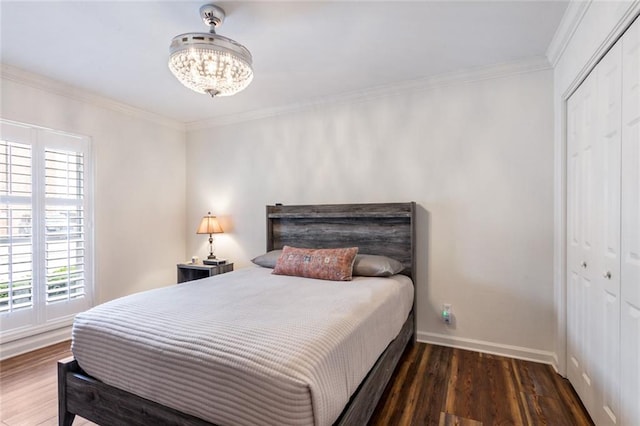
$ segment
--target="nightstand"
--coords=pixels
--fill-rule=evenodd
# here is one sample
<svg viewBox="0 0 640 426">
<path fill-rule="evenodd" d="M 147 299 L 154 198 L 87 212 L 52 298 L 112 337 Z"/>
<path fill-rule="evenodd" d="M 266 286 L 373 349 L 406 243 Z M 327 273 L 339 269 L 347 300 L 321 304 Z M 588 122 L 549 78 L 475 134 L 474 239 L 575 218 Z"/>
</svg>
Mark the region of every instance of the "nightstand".
<svg viewBox="0 0 640 426">
<path fill-rule="evenodd" d="M 207 265 L 200 263 L 195 264 L 189 263 L 181 263 L 177 265 L 177 280 L 178 284 L 189 281 L 208 277 L 233 271 L 233 263 L 227 263 L 220 265 Z"/>
</svg>

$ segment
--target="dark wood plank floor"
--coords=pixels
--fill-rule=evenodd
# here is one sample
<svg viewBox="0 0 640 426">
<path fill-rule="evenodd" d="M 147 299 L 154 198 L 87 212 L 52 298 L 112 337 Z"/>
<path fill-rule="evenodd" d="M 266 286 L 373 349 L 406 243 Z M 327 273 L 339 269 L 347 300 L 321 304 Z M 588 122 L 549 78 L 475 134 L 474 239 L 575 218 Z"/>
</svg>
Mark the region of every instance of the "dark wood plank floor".
<svg viewBox="0 0 640 426">
<path fill-rule="evenodd" d="M 370 422 L 370 426 L 407 425 L 458 425 L 462 426 L 497 425 L 593 425 L 570 385 L 546 365 L 427 344 L 418 343 L 406 351 Z M 40 426 L 57 424 L 56 361 L 70 356 L 69 341 L 1 362 L 0 367 L 0 421 L 2 426 Z M 93 425 L 78 417 L 73 425 Z"/>
<path fill-rule="evenodd" d="M 594 425 L 568 381 L 560 376 L 548 365 L 434 345 L 418 343 L 406 351 L 370 422 L 370 426 L 397 425 L 459 425 L 463 426 L 512 425 L 544 425 L 563 426 Z"/>
</svg>

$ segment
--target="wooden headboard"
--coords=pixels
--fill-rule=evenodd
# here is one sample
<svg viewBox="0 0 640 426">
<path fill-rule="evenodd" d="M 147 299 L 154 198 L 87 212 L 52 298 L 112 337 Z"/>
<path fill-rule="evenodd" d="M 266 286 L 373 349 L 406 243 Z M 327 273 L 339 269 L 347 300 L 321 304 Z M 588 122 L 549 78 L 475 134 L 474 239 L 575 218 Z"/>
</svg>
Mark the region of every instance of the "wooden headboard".
<svg viewBox="0 0 640 426">
<path fill-rule="evenodd" d="M 267 251 L 280 249 L 285 245 L 308 248 L 359 247 L 359 253 L 366 254 L 384 255 L 401 261 L 405 268 L 402 273 L 415 280 L 415 201 L 405 203 L 309 205 L 283 205 L 267 206 Z"/>
</svg>

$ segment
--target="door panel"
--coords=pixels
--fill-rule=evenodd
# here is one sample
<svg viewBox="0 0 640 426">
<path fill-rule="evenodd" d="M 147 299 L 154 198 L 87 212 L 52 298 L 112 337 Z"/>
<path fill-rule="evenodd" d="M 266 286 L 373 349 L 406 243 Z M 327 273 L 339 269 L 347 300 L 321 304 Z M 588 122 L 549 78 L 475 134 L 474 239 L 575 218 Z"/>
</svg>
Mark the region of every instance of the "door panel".
<svg viewBox="0 0 640 426">
<path fill-rule="evenodd" d="M 623 71 L 622 84 L 622 113 L 621 184 L 622 196 L 621 273 L 621 349 L 622 355 L 621 372 L 622 384 L 621 393 L 623 400 L 622 424 L 628 425 L 640 425 L 640 346 L 640 20 L 637 20 L 622 38 L 622 67 Z"/>
<path fill-rule="evenodd" d="M 619 351 L 620 313 L 620 166 L 622 103 L 621 86 L 622 82 L 621 43 L 616 43 L 594 71 L 598 80 L 598 139 L 594 148 L 597 163 L 596 170 L 597 182 L 595 186 L 598 223 L 594 225 L 600 236 L 594 261 L 594 285 L 599 309 L 595 312 L 594 337 L 598 345 L 595 364 L 597 369 L 596 402 L 594 420 L 600 425 L 615 425 L 619 423 L 620 352 Z"/>
<path fill-rule="evenodd" d="M 598 232 L 594 228 L 598 221 L 598 213 L 595 207 L 596 196 L 594 185 L 598 182 L 594 165 L 594 143 L 597 139 L 595 129 L 597 114 L 596 110 L 597 82 L 595 78 L 588 78 L 568 101 L 568 168 L 567 183 L 568 204 L 567 208 L 568 220 L 568 240 L 567 249 L 568 271 L 568 336 L 569 378 L 587 408 L 594 406 L 595 396 L 593 374 L 596 363 L 596 348 L 602 345 L 592 337 L 593 331 L 594 311 L 598 309 L 594 289 L 594 249 L 597 245 Z"/>
<path fill-rule="evenodd" d="M 623 338 L 622 347 L 622 383 L 621 394 L 622 420 L 621 424 L 626 425 L 640 425 L 640 404 L 638 403 L 640 396 L 640 310 L 634 306 L 623 302 L 622 313 L 622 319 L 621 330 Z"/>
<path fill-rule="evenodd" d="M 581 242 L 582 218 L 580 214 L 582 175 L 580 144 L 582 118 L 581 111 L 583 107 L 582 86 L 570 98 L 567 105 L 568 113 L 567 154 L 568 161 L 567 170 L 567 220 L 568 224 L 567 263 L 568 283 L 567 294 L 567 308 L 568 328 L 567 335 L 568 377 L 578 393 L 582 394 L 581 385 L 582 355 L 579 337 L 581 337 L 580 327 L 582 323 L 579 293 L 583 261 L 581 254 Z"/>
</svg>

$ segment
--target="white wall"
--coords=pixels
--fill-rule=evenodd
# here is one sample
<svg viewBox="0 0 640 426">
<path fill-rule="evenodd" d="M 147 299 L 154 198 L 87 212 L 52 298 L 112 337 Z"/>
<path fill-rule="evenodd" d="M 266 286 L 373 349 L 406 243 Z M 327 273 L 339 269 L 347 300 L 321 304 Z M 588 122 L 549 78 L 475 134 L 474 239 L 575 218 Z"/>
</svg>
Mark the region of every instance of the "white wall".
<svg viewBox="0 0 640 426">
<path fill-rule="evenodd" d="M 554 216 L 555 220 L 554 241 L 554 305 L 556 324 L 554 351 L 556 355 L 554 363 L 559 372 L 564 374 L 566 369 L 566 253 L 565 248 L 566 230 L 565 226 L 566 216 L 566 101 L 572 92 L 613 44 L 640 11 L 640 0 L 608 2 L 600 1 L 571 4 L 563 21 L 571 22 L 575 19 L 575 24 L 566 26 L 570 37 L 564 42 L 552 47 L 555 52 L 560 52 L 555 60 L 553 105 L 554 109 Z"/>
<path fill-rule="evenodd" d="M 88 136 L 92 138 L 95 172 L 94 189 L 95 199 L 95 304 L 140 291 L 176 282 L 176 263 L 182 261 L 185 253 L 185 136 L 184 127 L 173 122 L 147 119 L 144 114 L 104 101 L 102 106 L 92 102 L 79 100 L 83 95 L 76 89 L 26 73 L 23 78 L 13 69 L 2 73 L 1 114 L 3 118 Z M 73 94 L 66 97 L 65 92 Z"/>
<path fill-rule="evenodd" d="M 235 262 L 236 268 L 249 265 L 249 259 L 265 251 L 265 205 L 280 202 L 285 204 L 414 201 L 418 202 L 417 243 L 418 267 L 418 327 L 420 339 L 549 361 L 553 344 L 553 148 L 552 71 L 544 70 L 420 91 L 404 92 L 368 101 L 318 106 L 280 116 L 187 132 L 187 254 L 206 255 L 207 237 L 194 234 L 199 220 L 210 209 L 219 216 L 227 233 L 217 236 L 217 254 Z M 438 310 L 443 302 L 452 303 L 456 326 L 448 328 L 438 321 Z"/>
</svg>

